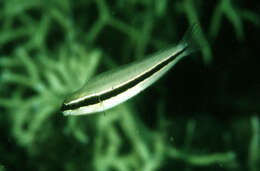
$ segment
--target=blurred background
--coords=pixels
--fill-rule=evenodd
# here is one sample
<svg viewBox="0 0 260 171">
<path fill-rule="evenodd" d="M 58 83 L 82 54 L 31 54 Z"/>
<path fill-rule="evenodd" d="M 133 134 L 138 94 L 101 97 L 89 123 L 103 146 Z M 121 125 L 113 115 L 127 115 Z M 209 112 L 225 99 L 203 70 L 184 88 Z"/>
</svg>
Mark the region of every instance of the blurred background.
<svg viewBox="0 0 260 171">
<path fill-rule="evenodd" d="M 99 171 L 126 171 L 211 170 L 260 171 L 260 135 L 259 120 L 260 104 L 259 53 L 260 1 L 224 0 L 205 1 L 201 0 L 74 0 L 0 0 L 0 7 L 0 171 L 19 170 L 53 170 L 78 171 L 82 170 Z M 177 43 L 189 27 L 195 23 L 203 30 L 198 37 L 202 50 L 184 59 L 159 81 L 144 92 L 123 104 L 104 113 L 75 117 L 64 117 L 59 110 L 65 96 L 78 89 L 88 80 L 97 74 L 140 59 L 156 51 Z"/>
</svg>

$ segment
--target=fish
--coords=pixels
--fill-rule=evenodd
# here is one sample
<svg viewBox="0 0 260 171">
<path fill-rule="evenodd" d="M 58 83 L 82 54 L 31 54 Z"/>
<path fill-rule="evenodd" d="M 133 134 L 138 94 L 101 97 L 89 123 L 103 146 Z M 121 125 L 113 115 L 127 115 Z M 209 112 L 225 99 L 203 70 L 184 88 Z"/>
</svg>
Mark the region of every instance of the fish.
<svg viewBox="0 0 260 171">
<path fill-rule="evenodd" d="M 100 74 L 86 82 L 83 87 L 66 97 L 62 105 L 61 110 L 64 116 L 77 115 L 85 115 L 103 112 L 118 105 L 135 96 L 150 86 L 169 71 L 177 62 L 194 52 L 200 49 L 197 39 L 199 30 L 198 25 L 192 25 L 186 32 L 180 42 L 176 45 L 153 54 L 141 60 L 130 63 Z"/>
</svg>

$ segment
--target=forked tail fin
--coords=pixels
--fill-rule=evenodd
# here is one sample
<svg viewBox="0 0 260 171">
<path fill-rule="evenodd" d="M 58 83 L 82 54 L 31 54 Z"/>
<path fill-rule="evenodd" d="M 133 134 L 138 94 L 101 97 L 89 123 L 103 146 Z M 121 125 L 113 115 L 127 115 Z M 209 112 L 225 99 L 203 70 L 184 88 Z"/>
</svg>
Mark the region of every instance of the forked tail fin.
<svg viewBox="0 0 260 171">
<path fill-rule="evenodd" d="M 196 51 L 200 50 L 201 48 L 198 41 L 198 38 L 201 34 L 201 29 L 197 23 L 193 24 L 190 28 L 189 27 L 185 34 L 181 41 L 180 41 L 179 45 L 185 48 L 186 50 L 185 49 L 185 54 L 187 55 Z"/>
</svg>

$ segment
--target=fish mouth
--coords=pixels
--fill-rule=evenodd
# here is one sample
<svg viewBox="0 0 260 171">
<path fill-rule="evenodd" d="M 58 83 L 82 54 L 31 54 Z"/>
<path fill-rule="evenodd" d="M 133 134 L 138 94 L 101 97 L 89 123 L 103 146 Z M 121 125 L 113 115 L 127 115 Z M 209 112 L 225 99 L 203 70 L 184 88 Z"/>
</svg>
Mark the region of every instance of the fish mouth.
<svg viewBox="0 0 260 171">
<path fill-rule="evenodd" d="M 72 113 L 72 110 L 69 109 L 67 104 L 66 103 L 62 103 L 60 110 L 63 115 L 65 116 L 72 115 L 73 111 Z"/>
<path fill-rule="evenodd" d="M 72 113 L 71 110 L 64 110 L 66 111 L 61 111 L 61 112 L 64 116 L 68 116 L 73 114 Z"/>
</svg>

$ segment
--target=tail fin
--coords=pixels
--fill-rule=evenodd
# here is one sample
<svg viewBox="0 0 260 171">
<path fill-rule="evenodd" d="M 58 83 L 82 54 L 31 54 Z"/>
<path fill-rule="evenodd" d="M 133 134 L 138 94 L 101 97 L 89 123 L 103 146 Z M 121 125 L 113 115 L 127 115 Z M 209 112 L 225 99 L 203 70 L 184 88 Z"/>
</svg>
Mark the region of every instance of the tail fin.
<svg viewBox="0 0 260 171">
<path fill-rule="evenodd" d="M 185 51 L 186 55 L 187 55 L 201 49 L 201 48 L 198 42 L 198 38 L 201 34 L 201 29 L 197 23 L 196 23 L 192 25 L 186 32 L 184 36 L 180 42 L 179 45 L 184 47 L 185 49 L 186 47 L 186 53 Z"/>
</svg>

